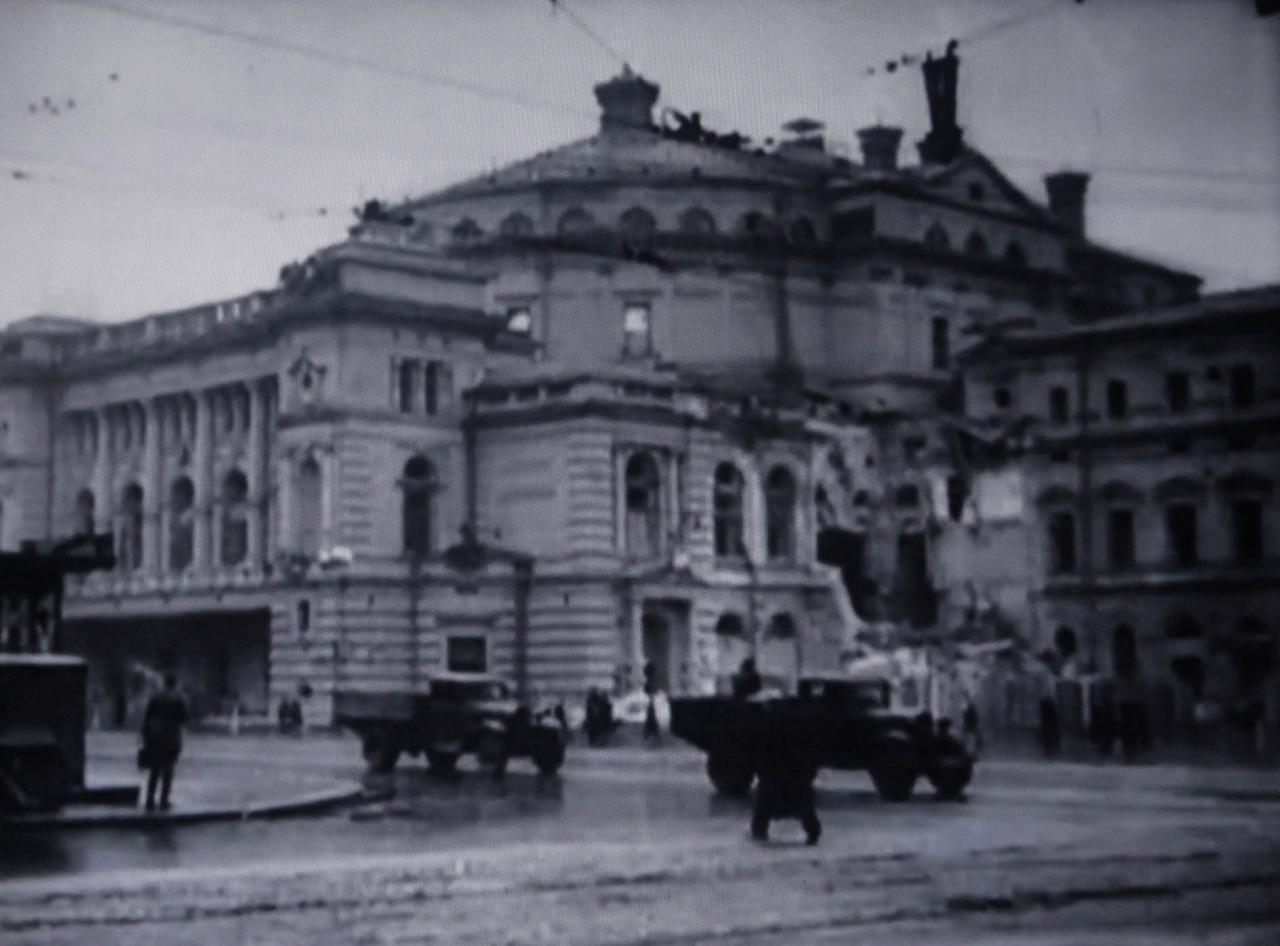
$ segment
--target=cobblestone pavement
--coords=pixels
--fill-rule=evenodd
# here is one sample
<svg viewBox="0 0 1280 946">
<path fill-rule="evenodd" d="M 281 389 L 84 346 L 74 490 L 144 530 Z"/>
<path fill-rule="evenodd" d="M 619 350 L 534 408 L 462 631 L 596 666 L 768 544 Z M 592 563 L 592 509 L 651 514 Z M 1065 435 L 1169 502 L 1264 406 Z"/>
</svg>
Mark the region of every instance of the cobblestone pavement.
<svg viewBox="0 0 1280 946">
<path fill-rule="evenodd" d="M 983 767 L 967 803 L 884 804 L 873 798 L 862 775 L 823 775 L 819 806 L 827 830 L 818 849 L 806 848 L 797 825 L 778 825 L 776 840 L 762 846 L 747 840 L 745 806 L 710 799 L 696 755 L 676 749 L 574 751 L 563 777 L 550 784 L 516 771 L 500 789 L 477 774 L 442 783 L 410 765 L 397 775 L 398 800 L 349 816 L 250 826 L 201 842 L 201 829 L 178 829 L 150 856 L 140 839 L 86 834 L 77 844 L 136 848 L 144 855 L 46 864 L 0 884 L 0 941 L 28 945 L 374 944 L 945 943 L 1137 944 L 1174 942 L 1242 946 L 1280 941 L 1280 776 L 1266 771 L 996 762 Z M 341 774 L 353 765 L 348 742 L 319 740 L 287 745 L 257 737 L 202 741 L 191 747 L 188 765 L 271 765 Z M 110 744 L 94 743 L 95 755 L 110 755 Z"/>
</svg>

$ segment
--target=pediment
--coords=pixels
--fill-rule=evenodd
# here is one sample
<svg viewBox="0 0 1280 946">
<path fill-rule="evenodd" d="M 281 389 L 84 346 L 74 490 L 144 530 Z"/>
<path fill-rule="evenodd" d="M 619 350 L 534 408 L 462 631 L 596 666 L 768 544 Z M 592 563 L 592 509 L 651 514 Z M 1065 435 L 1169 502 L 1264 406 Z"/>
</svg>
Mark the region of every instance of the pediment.
<svg viewBox="0 0 1280 946">
<path fill-rule="evenodd" d="M 1032 200 L 1006 176 L 999 169 L 995 164 L 979 152 L 969 149 L 961 157 L 927 177 L 924 182 L 927 189 L 953 200 L 1001 212 L 1022 215 L 1041 223 L 1052 219 L 1044 208 Z"/>
</svg>

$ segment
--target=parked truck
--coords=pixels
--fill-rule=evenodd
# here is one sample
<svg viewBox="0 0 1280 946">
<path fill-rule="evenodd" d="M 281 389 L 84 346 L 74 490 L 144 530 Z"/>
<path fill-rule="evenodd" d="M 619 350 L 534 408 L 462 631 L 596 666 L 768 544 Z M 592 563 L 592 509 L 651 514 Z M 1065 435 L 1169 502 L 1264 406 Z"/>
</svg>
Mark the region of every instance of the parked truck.
<svg viewBox="0 0 1280 946">
<path fill-rule="evenodd" d="M 973 760 L 960 742 L 927 714 L 906 716 L 889 711 L 889 681 L 871 681 L 832 677 L 810 677 L 799 680 L 796 695 L 745 699 L 727 696 L 688 697 L 671 699 L 671 732 L 706 752 L 708 777 L 719 792 L 729 796 L 746 796 L 760 767 L 759 750 L 766 727 L 779 727 L 804 750 L 817 769 L 867 770 L 881 798 L 890 801 L 908 800 L 918 779 L 925 776 L 944 799 L 960 797 L 972 777 Z"/>
<path fill-rule="evenodd" d="M 530 757 L 542 775 L 553 775 L 564 761 L 566 736 L 563 726 L 550 710 L 536 713 L 514 700 L 505 681 L 488 675 L 450 674 L 433 677 L 422 689 L 380 693 L 339 690 L 335 695 L 335 721 L 360 736 L 363 755 L 371 773 L 390 773 L 402 753 L 425 756 L 432 771 L 451 772 L 463 755 L 474 754 L 495 776 L 504 773 L 509 758 Z"/>
<path fill-rule="evenodd" d="M 78 657 L 41 654 L 0 654 L 0 813 L 57 809 L 84 788 L 86 663 Z"/>
</svg>

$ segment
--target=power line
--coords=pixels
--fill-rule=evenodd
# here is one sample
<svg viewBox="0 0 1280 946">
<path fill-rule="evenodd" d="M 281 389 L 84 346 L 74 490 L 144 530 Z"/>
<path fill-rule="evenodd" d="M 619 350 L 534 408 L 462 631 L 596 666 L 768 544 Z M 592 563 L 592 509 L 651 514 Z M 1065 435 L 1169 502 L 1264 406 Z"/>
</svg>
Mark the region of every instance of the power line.
<svg viewBox="0 0 1280 946">
<path fill-rule="evenodd" d="M 979 27 L 969 32 L 952 37 L 950 41 L 960 46 L 975 45 L 988 40 L 1004 32 L 1042 18 L 1056 11 L 1057 7 L 1064 0 L 1051 0 L 1047 5 L 1013 14 Z M 914 65 L 924 60 L 926 53 L 911 54 L 907 53 L 884 61 L 863 70 L 861 78 L 866 78 L 882 73 L 895 73 L 902 67 Z"/>
<path fill-rule="evenodd" d="M 61 3 L 120 15 L 202 34 L 246 43 L 279 52 L 285 52 L 361 71 L 463 92 L 496 101 L 505 101 L 531 109 L 552 111 L 575 116 L 588 115 L 585 110 L 518 92 L 418 69 L 409 69 L 357 56 L 337 52 L 235 28 L 197 21 L 167 13 L 141 10 L 109 0 L 55 0 Z"/>
<path fill-rule="evenodd" d="M 582 33 L 621 65 L 627 66 L 626 58 L 614 47 L 609 43 L 569 6 L 566 0 L 549 0 L 553 11 L 563 14 Z"/>
</svg>

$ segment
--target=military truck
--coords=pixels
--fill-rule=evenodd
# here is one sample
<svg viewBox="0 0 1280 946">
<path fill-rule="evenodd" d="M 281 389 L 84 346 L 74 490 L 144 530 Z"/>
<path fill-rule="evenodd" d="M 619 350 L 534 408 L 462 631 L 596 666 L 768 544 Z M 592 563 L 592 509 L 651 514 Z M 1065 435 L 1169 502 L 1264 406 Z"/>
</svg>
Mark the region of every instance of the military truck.
<svg viewBox="0 0 1280 946">
<path fill-rule="evenodd" d="M 56 809 L 84 789 L 86 664 L 77 657 L 46 654 L 0 654 L 0 813 Z"/>
<path fill-rule="evenodd" d="M 482 765 L 500 777 L 510 758 L 530 757 L 543 775 L 553 775 L 564 761 L 566 733 L 550 710 L 535 714 L 512 698 L 508 685 L 500 678 L 475 674 L 446 674 L 431 678 L 423 689 L 381 693 L 340 691 L 335 694 L 335 722 L 360 736 L 363 755 L 371 773 L 389 773 L 403 752 L 425 756 L 431 770 L 451 773 L 461 756 L 475 753 Z"/>
<path fill-rule="evenodd" d="M 911 717 L 889 711 L 890 683 L 833 677 L 810 677 L 799 680 L 796 696 L 746 699 L 726 696 L 689 697 L 671 699 L 672 732 L 707 753 L 707 773 L 716 790 L 727 796 L 746 796 L 759 768 L 758 752 L 765 726 L 779 726 L 804 749 L 816 768 L 867 770 L 880 797 L 890 802 L 909 799 L 919 777 L 925 776 L 944 799 L 960 797 L 972 777 L 973 760 L 960 743 L 926 713 Z"/>
</svg>

